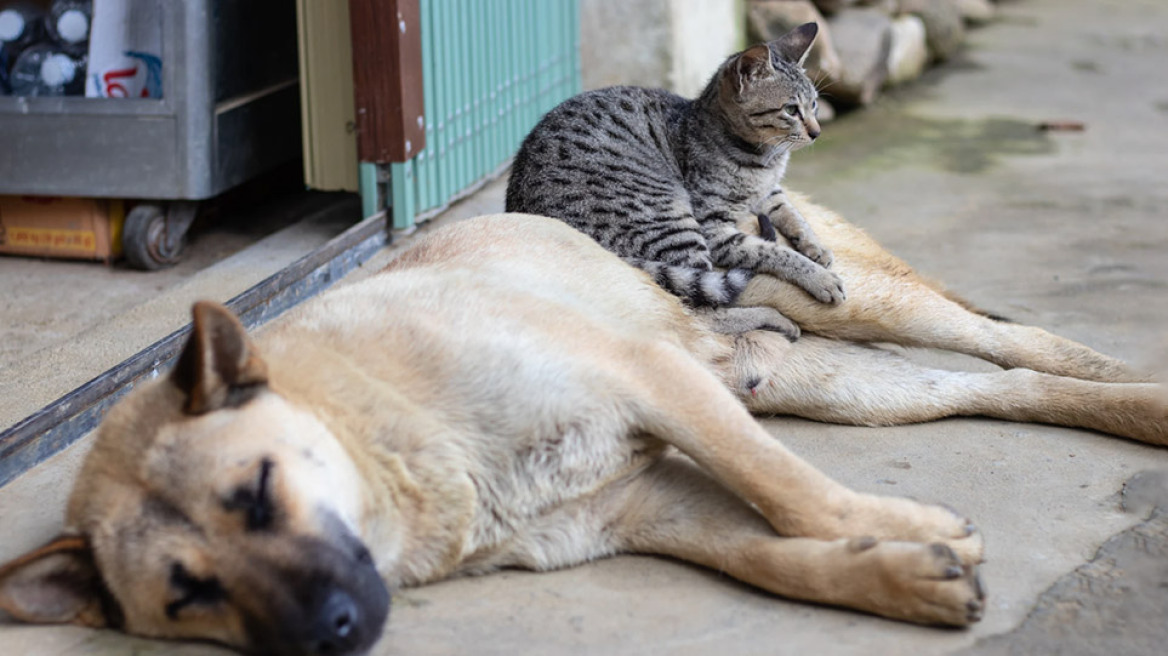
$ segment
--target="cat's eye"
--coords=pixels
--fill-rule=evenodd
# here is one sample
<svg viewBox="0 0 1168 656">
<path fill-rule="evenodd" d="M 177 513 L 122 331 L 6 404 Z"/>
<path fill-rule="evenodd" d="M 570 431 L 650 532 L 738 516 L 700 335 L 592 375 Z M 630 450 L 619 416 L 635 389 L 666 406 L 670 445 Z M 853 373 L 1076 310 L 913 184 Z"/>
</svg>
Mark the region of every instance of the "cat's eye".
<svg viewBox="0 0 1168 656">
<path fill-rule="evenodd" d="M 791 103 L 784 106 L 784 112 L 792 116 L 796 117 L 800 115 L 800 109 L 798 105 Z"/>
<path fill-rule="evenodd" d="M 812 111 L 813 114 L 817 114 L 818 108 L 818 104 L 817 100 L 813 100 L 811 105 Z"/>
</svg>

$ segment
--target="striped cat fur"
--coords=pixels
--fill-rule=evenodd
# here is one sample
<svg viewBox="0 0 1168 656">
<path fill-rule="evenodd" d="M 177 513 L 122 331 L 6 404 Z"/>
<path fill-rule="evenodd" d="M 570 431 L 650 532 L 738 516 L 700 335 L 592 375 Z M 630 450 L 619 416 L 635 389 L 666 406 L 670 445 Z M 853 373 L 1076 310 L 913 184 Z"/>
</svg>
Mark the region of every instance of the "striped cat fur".
<svg viewBox="0 0 1168 656">
<path fill-rule="evenodd" d="M 624 86 L 589 91 L 569 99 L 550 111 L 525 139 L 514 161 L 506 198 L 506 210 L 560 218 L 650 275 L 658 284 L 696 308 L 719 308 L 733 304 L 755 273 L 765 272 L 797 284 L 822 303 L 835 304 L 846 298 L 840 279 L 828 270 L 832 257 L 784 195 L 781 185 L 791 151 L 812 142 L 821 132 L 815 116 L 817 91 L 801 67 L 818 29 L 811 22 L 770 43 L 755 46 L 726 59 L 700 96 L 692 101 L 663 90 Z M 790 246 L 747 234 L 738 226 L 761 221 Z M 774 311 L 760 327 L 797 335 L 798 328 Z"/>
</svg>

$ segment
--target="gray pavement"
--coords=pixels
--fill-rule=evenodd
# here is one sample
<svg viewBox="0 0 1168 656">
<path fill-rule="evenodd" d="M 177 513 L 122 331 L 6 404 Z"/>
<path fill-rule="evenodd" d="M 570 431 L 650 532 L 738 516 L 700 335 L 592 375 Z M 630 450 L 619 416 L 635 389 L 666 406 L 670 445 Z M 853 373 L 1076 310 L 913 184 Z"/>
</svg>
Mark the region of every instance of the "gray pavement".
<svg viewBox="0 0 1168 656">
<path fill-rule="evenodd" d="M 987 537 L 989 610 L 979 625 L 963 632 L 916 627 L 841 610 L 793 603 L 748 588 L 715 573 L 655 558 L 623 557 L 546 575 L 515 571 L 401 591 L 377 654 L 1160 654 L 1168 637 L 1168 530 L 1163 479 L 1140 472 L 1168 469 L 1168 451 L 1089 432 L 972 418 L 882 429 L 834 426 L 787 418 L 764 420 L 775 437 L 840 480 L 861 490 L 948 502 L 976 520 Z M 1168 4 L 1157 0 L 1031 0 L 1002 3 L 1002 20 L 975 33 L 961 60 L 868 110 L 827 126 L 822 143 L 795 156 L 789 185 L 840 211 L 902 257 L 990 310 L 1047 328 L 1143 366 L 1168 361 L 1168 185 Z M 85 446 L 84 441 L 0 490 L 0 561 L 48 537 L 59 526 L 63 487 Z M 0 625 L 0 654 L 203 654 L 215 649 L 129 639 L 108 632 Z M 958 356 L 914 351 L 909 355 L 945 367 L 982 368 L 988 365 Z M 501 208 L 499 183 L 457 209 L 475 213 Z M 1053 119 L 1081 120 L 1084 132 L 1039 132 L 1036 124 Z"/>
</svg>

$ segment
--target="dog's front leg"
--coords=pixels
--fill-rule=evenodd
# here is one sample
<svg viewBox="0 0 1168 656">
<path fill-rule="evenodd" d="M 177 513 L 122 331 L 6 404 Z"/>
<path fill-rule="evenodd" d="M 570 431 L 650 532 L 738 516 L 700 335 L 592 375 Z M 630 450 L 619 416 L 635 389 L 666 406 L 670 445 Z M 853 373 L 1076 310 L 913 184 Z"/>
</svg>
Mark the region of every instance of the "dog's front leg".
<svg viewBox="0 0 1168 656">
<path fill-rule="evenodd" d="M 857 493 L 838 483 L 786 449 L 765 431 L 711 373 L 677 348 L 664 343 L 640 344 L 612 362 L 622 363 L 628 377 L 628 394 L 638 394 L 639 409 L 636 429 L 653 435 L 679 448 L 741 498 L 755 506 L 780 535 L 828 539 L 867 536 L 883 539 L 930 543 L 941 541 L 956 551 L 965 563 L 979 562 L 982 556 L 982 537 L 967 520 L 942 507 L 922 504 L 906 499 Z"/>
<path fill-rule="evenodd" d="M 670 556 L 727 573 L 736 579 L 786 597 L 849 607 L 885 616 L 919 623 L 964 626 L 980 619 L 984 605 L 984 596 L 975 565 L 963 565 L 957 555 L 944 545 L 859 538 L 828 540 L 777 537 L 758 514 L 694 466 L 680 458 L 665 458 L 624 486 L 609 505 L 618 518 L 609 524 L 616 549 Z"/>
</svg>

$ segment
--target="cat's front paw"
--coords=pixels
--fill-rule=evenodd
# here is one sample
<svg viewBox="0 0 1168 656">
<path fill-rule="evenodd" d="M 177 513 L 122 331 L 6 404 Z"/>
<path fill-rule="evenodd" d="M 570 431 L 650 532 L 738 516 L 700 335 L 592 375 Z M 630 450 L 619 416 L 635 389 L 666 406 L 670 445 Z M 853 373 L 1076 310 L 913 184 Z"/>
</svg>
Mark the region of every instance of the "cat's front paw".
<svg viewBox="0 0 1168 656">
<path fill-rule="evenodd" d="M 816 263 L 825 268 L 830 268 L 834 260 L 832 252 L 827 248 L 822 246 L 811 239 L 804 239 L 792 240 L 792 246 L 799 252 Z"/>
<path fill-rule="evenodd" d="M 750 331 L 761 330 L 778 332 L 792 342 L 796 341 L 800 335 L 799 326 L 774 308 L 758 306 L 742 307 L 703 308 L 695 310 L 695 314 L 706 319 L 710 326 L 715 332 L 732 335 L 740 335 Z"/>
<path fill-rule="evenodd" d="M 813 297 L 823 303 L 830 305 L 837 305 L 847 299 L 841 278 L 825 268 L 818 268 L 812 272 L 795 281 Z"/>
</svg>

